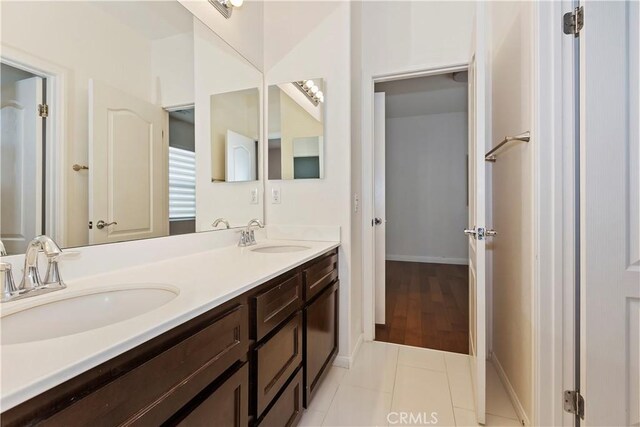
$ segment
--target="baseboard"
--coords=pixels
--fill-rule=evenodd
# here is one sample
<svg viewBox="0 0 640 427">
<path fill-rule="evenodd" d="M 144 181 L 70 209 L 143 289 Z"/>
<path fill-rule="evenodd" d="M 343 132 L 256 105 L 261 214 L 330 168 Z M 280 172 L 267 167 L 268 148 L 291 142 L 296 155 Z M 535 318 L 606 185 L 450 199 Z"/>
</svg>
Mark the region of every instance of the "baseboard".
<svg viewBox="0 0 640 427">
<path fill-rule="evenodd" d="M 422 263 L 448 264 L 459 265 L 468 265 L 468 258 L 453 258 L 441 257 L 421 256 L 399 255 L 386 255 L 386 260 L 389 261 L 415 262 Z"/>
<path fill-rule="evenodd" d="M 503 384 L 520 420 L 524 426 L 530 426 L 531 424 L 529 419 L 524 410 L 523 406 L 520 401 L 501 364 L 494 353 L 492 351 L 490 354 L 491 363 L 492 362 L 500 379 Z"/>
<path fill-rule="evenodd" d="M 363 340 L 363 334 L 359 334 L 356 344 L 352 353 L 350 356 L 342 356 L 338 355 L 334 360 L 333 365 L 339 367 L 350 369 L 353 363 L 362 344 Z"/>
</svg>

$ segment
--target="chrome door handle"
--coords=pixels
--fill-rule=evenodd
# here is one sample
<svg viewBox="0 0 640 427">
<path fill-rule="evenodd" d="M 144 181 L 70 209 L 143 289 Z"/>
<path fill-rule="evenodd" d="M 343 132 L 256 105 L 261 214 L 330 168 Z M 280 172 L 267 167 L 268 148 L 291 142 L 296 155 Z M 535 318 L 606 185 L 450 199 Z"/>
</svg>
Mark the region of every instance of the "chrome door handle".
<svg viewBox="0 0 640 427">
<path fill-rule="evenodd" d="M 475 230 L 475 226 L 473 229 L 464 229 L 464 233 L 465 235 L 475 237 L 477 233 L 476 228 Z"/>
<path fill-rule="evenodd" d="M 496 230 L 492 229 L 487 229 L 485 232 L 485 236 L 488 237 L 493 237 L 497 235 L 498 234 Z"/>
<path fill-rule="evenodd" d="M 101 230 L 106 227 L 112 226 L 113 225 L 117 225 L 117 222 L 113 221 L 114 222 L 107 223 L 103 220 L 99 220 L 96 225 L 96 228 L 100 230 Z"/>
</svg>

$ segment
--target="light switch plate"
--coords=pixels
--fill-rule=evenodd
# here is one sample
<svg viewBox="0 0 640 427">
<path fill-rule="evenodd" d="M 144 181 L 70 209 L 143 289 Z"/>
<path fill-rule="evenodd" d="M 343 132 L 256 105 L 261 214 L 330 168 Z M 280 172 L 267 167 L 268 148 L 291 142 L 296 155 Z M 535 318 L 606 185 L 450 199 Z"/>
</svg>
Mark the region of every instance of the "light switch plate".
<svg viewBox="0 0 640 427">
<path fill-rule="evenodd" d="M 259 197 L 258 190 L 259 189 L 255 188 L 251 190 L 251 194 L 250 203 L 255 205 L 259 203 Z"/>
<path fill-rule="evenodd" d="M 280 204 L 281 202 L 281 192 L 279 187 L 273 187 L 271 191 L 271 198 L 272 204 Z"/>
</svg>

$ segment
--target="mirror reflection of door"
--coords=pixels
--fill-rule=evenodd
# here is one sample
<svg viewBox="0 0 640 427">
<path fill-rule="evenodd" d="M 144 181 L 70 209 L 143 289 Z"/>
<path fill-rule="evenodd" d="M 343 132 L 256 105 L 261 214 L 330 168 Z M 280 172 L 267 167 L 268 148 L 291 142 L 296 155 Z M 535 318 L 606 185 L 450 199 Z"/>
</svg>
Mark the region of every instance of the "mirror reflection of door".
<svg viewBox="0 0 640 427">
<path fill-rule="evenodd" d="M 89 150 L 90 156 L 89 215 L 93 224 L 89 231 L 89 241 L 93 244 L 163 236 L 168 235 L 168 212 L 166 172 L 167 168 L 166 153 L 163 141 L 163 125 L 165 113 L 162 108 L 137 98 L 97 80 L 91 80 L 89 91 Z M 98 223 L 104 221 L 103 226 Z"/>
<path fill-rule="evenodd" d="M 225 177 L 227 182 L 253 181 L 257 179 L 257 142 L 251 138 L 241 134 L 228 130 L 226 137 L 226 162 Z"/>
<path fill-rule="evenodd" d="M 259 116 L 260 96 L 257 88 L 248 89 L 212 95 L 210 100 L 211 118 L 212 177 L 211 182 L 245 182 L 258 180 L 258 167 L 260 120 Z"/>
<path fill-rule="evenodd" d="M 10 66 L 2 63 L 0 78 L 1 89 L 0 144 L 0 237 L 9 254 L 23 253 L 30 240 L 43 232 L 42 209 L 43 188 L 42 184 L 43 174 L 43 133 L 44 119 L 39 115 L 38 107 L 43 101 L 43 79 L 28 72 Z"/>
</svg>

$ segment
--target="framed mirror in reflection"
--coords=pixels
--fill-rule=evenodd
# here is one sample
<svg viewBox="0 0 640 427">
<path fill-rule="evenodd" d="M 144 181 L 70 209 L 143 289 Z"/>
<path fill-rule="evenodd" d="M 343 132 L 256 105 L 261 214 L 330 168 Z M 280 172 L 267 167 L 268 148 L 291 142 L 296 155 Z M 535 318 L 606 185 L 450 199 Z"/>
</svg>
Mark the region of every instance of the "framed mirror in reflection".
<svg viewBox="0 0 640 427">
<path fill-rule="evenodd" d="M 316 78 L 268 86 L 268 180 L 314 179 L 324 179 L 324 126 L 323 121 L 325 96 L 324 91 L 324 83 L 322 79 Z"/>
<path fill-rule="evenodd" d="M 4 2 L 2 6 L 0 86 L 2 95 L 0 123 L 0 238 L 10 254 L 23 253 L 30 240 L 38 234 L 49 234 L 62 248 L 173 235 L 212 230 L 214 219 L 223 217 L 233 226 L 246 225 L 251 218 L 263 218 L 262 204 L 251 195 L 262 190 L 259 181 L 261 72 L 176 1 L 97 2 L 93 1 Z M 252 123 L 244 128 L 227 126 L 232 148 L 240 136 L 251 139 L 248 156 L 241 153 L 225 161 L 222 171 L 225 181 L 231 164 L 231 180 L 252 181 L 251 188 L 231 187 L 218 191 L 211 189 L 214 176 L 212 134 L 222 117 L 238 116 Z M 231 105 L 214 101 L 219 94 L 242 93 L 246 104 Z M 227 72 L 233 79 L 221 77 Z"/>
<path fill-rule="evenodd" d="M 212 182 L 242 182 L 258 180 L 260 117 L 260 95 L 257 88 L 211 95 L 211 108 Z"/>
</svg>

